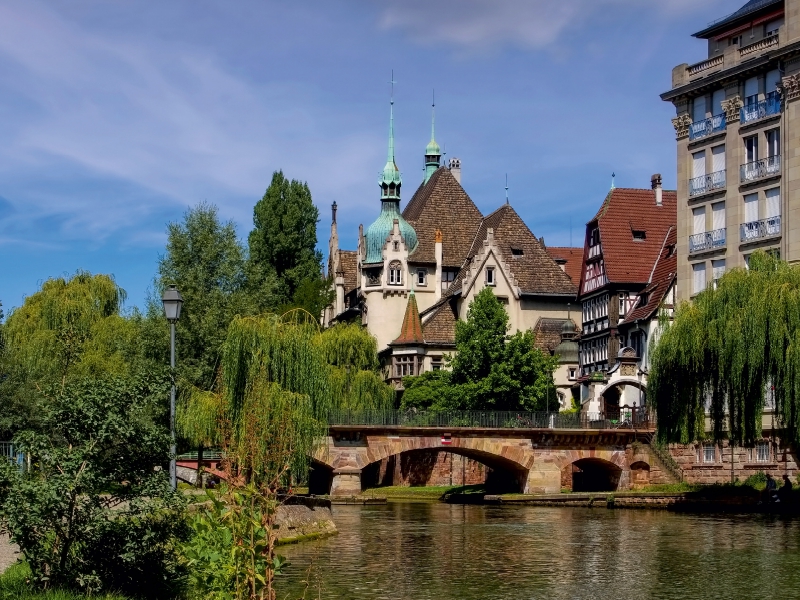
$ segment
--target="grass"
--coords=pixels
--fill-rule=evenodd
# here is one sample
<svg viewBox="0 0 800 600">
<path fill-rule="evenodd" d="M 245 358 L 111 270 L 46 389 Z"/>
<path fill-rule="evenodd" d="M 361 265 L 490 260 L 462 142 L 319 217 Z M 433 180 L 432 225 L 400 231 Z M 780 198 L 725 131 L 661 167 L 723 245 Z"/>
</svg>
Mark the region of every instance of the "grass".
<svg viewBox="0 0 800 600">
<path fill-rule="evenodd" d="M 0 577 L 0 600 L 82 600 L 88 597 L 87 595 L 63 590 L 33 591 L 27 581 L 31 574 L 27 564 L 19 562 L 7 569 Z M 92 595 L 93 600 L 129 600 L 124 596 L 114 595 Z"/>
<path fill-rule="evenodd" d="M 422 486 L 418 487 L 398 486 L 391 486 L 370 488 L 362 492 L 362 496 L 371 497 L 381 497 L 403 499 L 424 499 L 437 500 L 446 494 L 456 493 L 461 494 L 484 493 L 484 487 L 481 485 L 469 485 L 467 486 Z"/>
</svg>

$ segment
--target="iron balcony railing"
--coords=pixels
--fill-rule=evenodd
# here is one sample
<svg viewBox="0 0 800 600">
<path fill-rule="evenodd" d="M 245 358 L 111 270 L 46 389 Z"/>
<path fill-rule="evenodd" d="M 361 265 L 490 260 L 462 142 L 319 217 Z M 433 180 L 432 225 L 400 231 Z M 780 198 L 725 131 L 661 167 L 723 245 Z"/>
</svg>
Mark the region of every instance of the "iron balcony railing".
<svg viewBox="0 0 800 600">
<path fill-rule="evenodd" d="M 760 220 L 741 224 L 741 242 L 748 242 L 781 235 L 781 216 L 775 216 Z"/>
<path fill-rule="evenodd" d="M 691 141 L 702 139 L 711 135 L 726 130 L 726 116 L 724 113 L 692 123 L 689 129 L 689 137 Z"/>
<path fill-rule="evenodd" d="M 740 109 L 740 120 L 741 124 L 747 124 L 774 115 L 779 114 L 781 109 L 781 103 L 780 98 L 777 92 L 772 92 L 766 95 L 765 100 L 748 104 Z"/>
<path fill-rule="evenodd" d="M 746 183 L 756 181 L 765 178 L 779 175 L 781 171 L 781 155 L 775 155 L 755 161 L 744 164 L 740 166 L 740 183 Z"/>
<path fill-rule="evenodd" d="M 521 429 L 650 429 L 654 427 L 654 419 L 646 408 L 623 408 L 613 414 L 505 411 L 410 411 L 390 410 L 352 411 L 342 410 L 330 412 L 328 420 L 329 426 L 341 426 L 356 427 L 360 426 L 401 427 L 415 428 L 420 427 L 452 428 Z"/>
<path fill-rule="evenodd" d="M 689 254 L 693 253 L 726 247 L 726 228 L 721 228 L 712 231 L 700 233 L 689 236 Z"/>
<path fill-rule="evenodd" d="M 725 188 L 726 184 L 726 170 L 724 169 L 708 174 L 693 178 L 689 180 L 689 195 L 690 197 L 707 193 L 718 189 Z"/>
</svg>

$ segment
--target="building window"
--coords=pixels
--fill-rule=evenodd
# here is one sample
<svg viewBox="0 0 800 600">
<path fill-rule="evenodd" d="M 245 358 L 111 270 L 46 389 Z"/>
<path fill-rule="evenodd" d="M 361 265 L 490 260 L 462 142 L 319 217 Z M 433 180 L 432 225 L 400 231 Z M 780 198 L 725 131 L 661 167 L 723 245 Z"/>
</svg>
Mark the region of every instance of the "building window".
<svg viewBox="0 0 800 600">
<path fill-rule="evenodd" d="M 706 267 L 704 262 L 692 264 L 693 274 L 693 285 L 692 290 L 693 294 L 699 293 L 705 289 L 706 285 L 706 273 L 705 271 Z"/>
<path fill-rule="evenodd" d="M 417 356 L 394 356 L 395 377 L 403 377 L 416 375 L 417 360 Z"/>
<path fill-rule="evenodd" d="M 394 251 L 399 251 L 399 242 L 395 241 L 394 243 L 393 241 L 393 247 Z"/>
<path fill-rule="evenodd" d="M 442 369 L 442 357 L 440 356 L 433 356 L 431 359 L 431 367 L 433 371 L 438 371 Z"/>
<path fill-rule="evenodd" d="M 765 132 L 767 145 L 767 156 L 771 158 L 776 157 L 780 155 L 780 132 L 778 128 L 776 128 Z"/>
<path fill-rule="evenodd" d="M 511 249 L 512 253 L 512 256 L 517 257 L 521 257 L 525 254 L 524 253 L 523 249 L 519 248 L 513 248 Z"/>
<path fill-rule="evenodd" d="M 712 260 L 712 268 L 713 284 L 715 289 L 717 288 L 718 282 L 725 272 L 726 268 L 726 259 L 721 259 L 717 260 Z"/>
<path fill-rule="evenodd" d="M 633 240 L 636 241 L 642 241 L 646 239 L 646 232 L 643 230 L 632 230 L 633 232 Z"/>
<path fill-rule="evenodd" d="M 487 267 L 485 271 L 486 285 L 491 286 L 496 286 L 495 271 L 495 267 Z"/>
<path fill-rule="evenodd" d="M 731 46 L 740 46 L 742 41 L 742 36 L 740 35 L 736 35 L 738 36 L 733 36 L 728 39 L 728 45 Z"/>
<path fill-rule="evenodd" d="M 744 141 L 746 153 L 746 163 L 750 163 L 758 161 L 758 135 L 754 135 L 743 139 Z"/>
<path fill-rule="evenodd" d="M 418 269 L 417 272 L 417 285 L 422 286 L 426 286 L 427 282 L 427 270 L 425 269 Z"/>
<path fill-rule="evenodd" d="M 713 463 L 715 462 L 715 450 L 714 445 L 709 443 L 705 443 L 702 447 L 702 462 L 706 464 Z"/>
<path fill-rule="evenodd" d="M 749 450 L 749 453 L 751 457 L 751 461 L 759 463 L 766 463 L 770 462 L 771 455 L 769 442 L 765 441 L 755 443 L 755 447 Z"/>
<path fill-rule="evenodd" d="M 575 380 L 576 378 L 576 369 L 574 368 L 570 368 L 569 370 L 569 374 L 568 376 L 569 380 Z"/>
<path fill-rule="evenodd" d="M 781 19 L 774 20 L 766 23 L 765 26 L 765 37 L 770 37 L 778 35 L 779 29 L 783 24 L 785 20 Z"/>
<path fill-rule="evenodd" d="M 398 261 L 393 261 L 389 266 L 389 285 L 402 285 L 402 264 Z"/>
<path fill-rule="evenodd" d="M 454 281 L 458 271 L 450 270 L 442 270 L 442 276 L 441 285 L 442 291 L 446 291 Z"/>
</svg>

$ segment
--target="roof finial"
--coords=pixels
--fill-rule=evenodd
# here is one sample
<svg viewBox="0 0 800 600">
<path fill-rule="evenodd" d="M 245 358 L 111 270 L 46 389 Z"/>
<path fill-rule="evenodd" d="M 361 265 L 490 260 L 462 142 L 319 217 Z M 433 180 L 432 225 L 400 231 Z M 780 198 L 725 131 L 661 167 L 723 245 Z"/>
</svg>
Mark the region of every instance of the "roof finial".
<svg viewBox="0 0 800 600">
<path fill-rule="evenodd" d="M 431 141 L 435 141 L 435 88 L 432 93 L 432 124 L 431 137 Z"/>
<path fill-rule="evenodd" d="M 509 188 L 508 183 L 508 179 L 507 172 L 505 176 L 506 180 L 505 188 L 506 196 L 506 203 L 508 206 L 509 202 L 509 197 L 508 192 Z"/>
<path fill-rule="evenodd" d="M 394 102 L 393 95 L 394 85 L 396 82 L 393 75 L 393 69 L 390 82 L 391 86 L 390 105 L 390 121 L 389 144 L 387 162 L 395 163 L 394 156 L 394 146 L 393 123 L 393 106 Z"/>
<path fill-rule="evenodd" d="M 612 179 L 611 186 L 611 190 L 614 190 L 615 188 L 615 174 L 616 173 L 612 172 Z"/>
</svg>

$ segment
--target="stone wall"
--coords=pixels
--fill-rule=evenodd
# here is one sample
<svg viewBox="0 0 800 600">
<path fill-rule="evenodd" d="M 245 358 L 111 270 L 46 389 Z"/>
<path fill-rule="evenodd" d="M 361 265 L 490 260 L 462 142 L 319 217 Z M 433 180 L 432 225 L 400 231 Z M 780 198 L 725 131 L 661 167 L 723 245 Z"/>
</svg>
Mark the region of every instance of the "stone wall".
<svg viewBox="0 0 800 600">
<path fill-rule="evenodd" d="M 433 451 L 408 452 L 386 458 L 378 462 L 375 485 L 420 486 L 477 485 L 485 483 L 487 475 L 487 467 L 481 463 L 446 450 Z"/>
<path fill-rule="evenodd" d="M 319 505 L 315 506 L 308 506 L 301 504 L 283 505 L 278 507 L 276 521 L 278 528 L 278 543 L 283 544 L 329 536 L 337 533 L 337 529 L 333 519 L 330 506 Z"/>
</svg>

